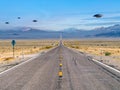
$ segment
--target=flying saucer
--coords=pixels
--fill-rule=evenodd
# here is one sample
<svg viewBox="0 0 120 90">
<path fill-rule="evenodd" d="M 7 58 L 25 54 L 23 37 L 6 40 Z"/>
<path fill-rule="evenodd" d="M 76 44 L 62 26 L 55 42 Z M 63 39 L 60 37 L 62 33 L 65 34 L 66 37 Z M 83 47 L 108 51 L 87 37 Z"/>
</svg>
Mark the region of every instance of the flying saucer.
<svg viewBox="0 0 120 90">
<path fill-rule="evenodd" d="M 17 19 L 21 19 L 21 17 L 17 17 Z"/>
<path fill-rule="evenodd" d="M 9 22 L 5 22 L 5 24 L 9 24 Z"/>
<path fill-rule="evenodd" d="M 37 20 L 33 20 L 33 22 L 39 22 Z"/>
<path fill-rule="evenodd" d="M 100 18 L 104 15 L 101 14 L 97 14 L 93 15 L 93 17 Z"/>
</svg>

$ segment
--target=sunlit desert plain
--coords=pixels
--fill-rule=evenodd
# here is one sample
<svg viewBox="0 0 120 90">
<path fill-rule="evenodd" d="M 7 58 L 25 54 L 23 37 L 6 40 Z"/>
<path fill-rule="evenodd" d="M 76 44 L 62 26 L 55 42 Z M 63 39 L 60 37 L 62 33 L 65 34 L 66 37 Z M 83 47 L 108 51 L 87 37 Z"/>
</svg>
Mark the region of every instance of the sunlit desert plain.
<svg viewBox="0 0 120 90">
<path fill-rule="evenodd" d="M 28 56 L 39 53 L 46 50 L 54 47 L 58 44 L 57 40 L 16 40 L 16 42 L 14 50 L 14 55 L 15 55 L 13 58 L 13 47 L 11 43 L 11 40 L 0 40 L 0 63 L 4 63 L 5 62 L 9 63 L 11 61 L 21 59 L 27 56 Z"/>
<path fill-rule="evenodd" d="M 64 42 L 65 46 L 78 50 L 85 53 L 89 56 L 91 56 L 96 59 L 113 67 L 120 69 L 120 40 L 111 40 L 113 39 L 106 40 L 102 39 L 98 40 L 93 39 L 95 40 L 64 40 Z"/>
</svg>

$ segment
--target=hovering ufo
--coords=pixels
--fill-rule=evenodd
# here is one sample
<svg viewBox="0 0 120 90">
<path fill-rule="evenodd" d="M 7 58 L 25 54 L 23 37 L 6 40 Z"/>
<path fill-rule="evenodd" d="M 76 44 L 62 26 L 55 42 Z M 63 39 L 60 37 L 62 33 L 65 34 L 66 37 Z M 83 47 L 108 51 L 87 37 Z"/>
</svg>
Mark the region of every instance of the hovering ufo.
<svg viewBox="0 0 120 90">
<path fill-rule="evenodd" d="M 101 14 L 97 14 L 93 15 L 93 17 L 100 18 L 104 15 Z"/>
<path fill-rule="evenodd" d="M 39 22 L 37 20 L 33 20 L 33 22 Z"/>
<path fill-rule="evenodd" d="M 18 17 L 18 19 L 21 19 L 21 17 Z"/>
<path fill-rule="evenodd" d="M 9 22 L 5 22 L 5 24 L 9 24 Z"/>
</svg>

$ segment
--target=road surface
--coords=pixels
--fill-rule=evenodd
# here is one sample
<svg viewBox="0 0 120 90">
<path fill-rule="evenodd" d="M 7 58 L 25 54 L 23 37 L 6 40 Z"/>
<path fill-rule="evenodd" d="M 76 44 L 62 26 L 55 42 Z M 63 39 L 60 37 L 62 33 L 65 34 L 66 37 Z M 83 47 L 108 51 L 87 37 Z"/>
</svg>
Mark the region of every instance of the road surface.
<svg viewBox="0 0 120 90">
<path fill-rule="evenodd" d="M 67 48 L 62 45 L 59 46 L 44 54 L 40 55 L 32 60 L 31 60 L 12 69 L 7 71 L 7 72 L 0 74 L 0 90 L 120 90 L 120 77 L 117 77 L 113 75 L 109 72 L 105 70 L 100 66 L 94 63 L 93 61 L 87 59 L 89 58 L 84 55 L 85 54 L 79 53 Z M 61 69 L 63 73 L 63 77 L 59 77 L 58 74 L 58 73 Z M 59 64 L 61 63 L 64 65 L 60 68 Z"/>
</svg>

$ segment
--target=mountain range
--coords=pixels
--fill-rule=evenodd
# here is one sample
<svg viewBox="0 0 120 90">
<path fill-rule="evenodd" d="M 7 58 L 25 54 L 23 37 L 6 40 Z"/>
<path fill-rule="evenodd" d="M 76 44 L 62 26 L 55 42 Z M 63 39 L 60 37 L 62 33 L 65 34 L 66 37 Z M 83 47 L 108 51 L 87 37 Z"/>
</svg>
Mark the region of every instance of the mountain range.
<svg viewBox="0 0 120 90">
<path fill-rule="evenodd" d="M 74 28 L 70 28 L 60 31 L 44 30 L 36 29 L 28 27 L 12 28 L 14 29 L 6 30 L 0 30 L 0 39 L 47 39 L 52 38 L 50 39 L 55 38 L 55 39 L 59 38 L 60 34 L 62 33 L 63 38 L 107 38 L 111 37 L 112 38 L 116 38 L 120 37 L 120 25 L 118 24 L 116 25 L 115 25 L 107 27 L 96 28 L 92 30 L 83 30 Z"/>
</svg>

